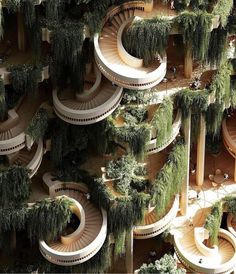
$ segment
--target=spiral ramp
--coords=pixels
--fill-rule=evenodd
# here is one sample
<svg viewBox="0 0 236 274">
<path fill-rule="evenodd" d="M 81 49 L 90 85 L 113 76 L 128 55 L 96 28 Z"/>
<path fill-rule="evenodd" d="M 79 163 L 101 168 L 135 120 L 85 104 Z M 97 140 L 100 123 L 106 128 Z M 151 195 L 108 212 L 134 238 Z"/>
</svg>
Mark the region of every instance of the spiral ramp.
<svg viewBox="0 0 236 274">
<path fill-rule="evenodd" d="M 223 121 L 222 126 L 223 140 L 226 148 L 231 155 L 235 158 L 236 158 L 236 125 L 235 114 L 230 117 L 228 117 Z"/>
<path fill-rule="evenodd" d="M 77 205 L 79 205 L 79 211 L 80 225 L 76 231 L 66 237 L 62 236 L 60 238 L 50 242 L 40 241 L 40 250 L 43 256 L 49 261 L 55 264 L 66 266 L 79 264 L 88 260 L 96 254 L 102 246 L 105 240 L 107 232 L 107 216 L 105 211 L 97 209 L 86 196 L 88 190 L 85 186 L 75 183 L 65 183 L 57 181 L 50 181 L 52 177 L 47 173 L 44 178 L 53 190 L 53 193 L 57 196 L 65 195 L 75 200 Z"/>
<path fill-rule="evenodd" d="M 140 17 L 145 8 L 141 1 L 134 1 L 118 7 L 119 9 L 116 8 L 110 12 L 106 18 L 101 34 L 97 34 L 94 39 L 95 55 L 95 59 L 98 66 L 102 73 L 111 81 L 125 88 L 142 90 L 154 87 L 162 81 L 166 73 L 166 69 L 167 65 L 166 61 L 166 57 L 155 61 L 155 62 L 147 67 L 143 66 L 142 60 L 130 55 L 124 48 L 122 44 L 122 34 L 126 26 L 134 20 L 136 12 Z"/>
</svg>

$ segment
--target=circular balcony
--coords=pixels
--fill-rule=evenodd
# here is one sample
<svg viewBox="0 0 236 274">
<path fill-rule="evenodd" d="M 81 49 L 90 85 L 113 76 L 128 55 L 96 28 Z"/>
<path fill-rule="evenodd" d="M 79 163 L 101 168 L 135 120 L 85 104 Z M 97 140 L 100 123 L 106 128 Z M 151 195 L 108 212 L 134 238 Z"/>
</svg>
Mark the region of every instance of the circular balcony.
<svg viewBox="0 0 236 274">
<path fill-rule="evenodd" d="M 52 196 L 65 195 L 75 200 L 76 201 L 74 211 L 77 216 L 80 220 L 80 224 L 76 230 L 71 234 L 61 237 L 54 241 L 49 242 L 41 241 L 39 243 L 40 247 L 40 251 L 45 258 L 52 263 L 59 265 L 68 266 L 76 265 L 85 262 L 94 256 L 100 249 L 104 243 L 107 233 L 107 216 L 105 211 L 97 209 L 87 198 L 86 194 L 88 193 L 86 186 L 75 183 L 66 183 L 58 181 L 52 181 L 53 177 L 48 173 L 46 173 L 43 178 Z"/>
<path fill-rule="evenodd" d="M 149 212 L 145 214 L 144 220 L 144 224 L 136 226 L 135 226 L 133 231 L 135 240 L 136 239 L 146 239 L 154 237 L 160 234 L 164 231 L 169 227 L 176 216 L 178 212 L 179 206 L 179 195 L 176 195 L 176 196 L 172 205 L 170 209 L 166 215 L 162 218 L 161 219 L 156 216 L 155 208 L 153 209 Z"/>
<path fill-rule="evenodd" d="M 144 10 L 145 4 L 140 1 L 134 1 L 115 8 L 109 12 L 104 21 L 104 25 L 101 34 L 97 34 L 94 38 L 95 58 L 97 64 L 102 73 L 111 81 L 122 87 L 137 90 L 141 90 L 154 87 L 162 81 L 166 73 L 167 63 L 166 56 L 158 59 L 151 65 L 147 67 L 143 66 L 143 60 L 130 55 L 124 48 L 122 42 L 122 35 L 126 27 L 134 20 L 136 11 L 139 16 L 145 15 Z"/>
<path fill-rule="evenodd" d="M 53 91 L 53 99 L 54 109 L 57 116 L 66 122 L 71 124 L 80 125 L 92 124 L 104 119 L 112 113 L 118 106 L 122 98 L 122 92 L 123 88 L 115 86 L 105 79 L 102 79 L 101 74 L 97 68 L 95 68 L 95 79 L 90 80 L 89 82 L 91 85 L 81 94 L 75 95 L 73 91 L 68 90 L 64 90 L 60 93 L 56 90 Z"/>
<path fill-rule="evenodd" d="M 222 126 L 223 140 L 226 148 L 231 155 L 235 158 L 236 158 L 236 128 L 235 115 L 232 116 L 227 118 L 223 121 Z"/>
</svg>

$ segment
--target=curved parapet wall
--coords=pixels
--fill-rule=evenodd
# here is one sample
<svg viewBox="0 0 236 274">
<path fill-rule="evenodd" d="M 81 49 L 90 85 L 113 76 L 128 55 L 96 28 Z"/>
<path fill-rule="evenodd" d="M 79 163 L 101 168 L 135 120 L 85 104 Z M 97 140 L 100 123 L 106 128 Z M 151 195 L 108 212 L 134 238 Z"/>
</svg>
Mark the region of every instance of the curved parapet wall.
<svg viewBox="0 0 236 274">
<path fill-rule="evenodd" d="M 187 233 L 180 238 L 178 234 L 174 236 L 174 243 L 175 251 L 180 261 L 184 264 L 186 268 L 193 272 L 202 273 L 210 273 L 208 274 L 217 273 L 231 273 L 235 269 L 236 265 L 236 239 L 227 231 L 223 229 L 220 229 L 219 234 L 219 241 L 218 248 L 219 252 L 217 258 L 213 257 L 205 256 L 201 250 L 199 250 L 195 243 L 194 233 Z"/>
<path fill-rule="evenodd" d="M 32 178 L 34 176 L 38 169 L 42 161 L 43 157 L 44 150 L 43 147 L 43 141 L 41 138 L 38 142 L 38 144 L 36 152 L 33 158 L 28 164 L 26 167 L 30 170 L 29 177 Z"/>
<path fill-rule="evenodd" d="M 149 223 L 145 225 L 135 226 L 133 231 L 135 240 L 136 239 L 146 239 L 154 237 L 160 234 L 167 229 L 175 218 L 178 212 L 179 208 L 179 197 L 177 194 L 171 208 L 167 214 L 161 219 L 157 220 L 157 219 L 156 215 L 151 212 L 147 215 L 152 215 L 153 217 L 146 216 L 144 220 L 148 220 L 151 219 L 153 223 L 147 222 Z"/>
<path fill-rule="evenodd" d="M 181 125 L 181 116 L 182 116 L 180 111 L 179 110 L 176 116 L 175 120 L 172 126 L 172 132 L 168 139 L 166 139 L 164 143 L 159 145 L 158 147 L 156 144 L 156 138 L 152 139 L 148 145 L 147 152 L 147 154 L 151 154 L 156 153 L 161 151 L 171 144 L 175 139 L 179 133 L 179 132 Z"/>
<path fill-rule="evenodd" d="M 235 158 L 236 158 L 236 123 L 234 119 L 232 119 L 234 117 L 231 117 L 231 119 L 225 119 L 224 120 L 222 124 L 222 126 L 223 140 L 226 148 L 231 155 Z"/>
<path fill-rule="evenodd" d="M 53 99 L 54 109 L 57 116 L 66 122 L 71 124 L 80 125 L 92 124 L 104 119 L 112 113 L 118 106 L 122 98 L 122 92 L 123 88 L 119 87 L 115 87 L 108 83 L 104 82 L 101 86 L 98 94 L 92 100 L 85 103 L 77 101 L 76 99 L 72 100 L 64 101 L 63 103 L 59 100 L 58 95 L 58 91 L 56 90 L 53 91 Z"/>
<path fill-rule="evenodd" d="M 83 212 L 84 210 L 85 220 L 84 229 L 78 228 L 74 233 L 67 235 L 66 239 L 63 237 L 57 241 L 47 243 L 44 241 L 39 241 L 40 251 L 45 258 L 52 263 L 59 265 L 68 266 L 76 265 L 85 262 L 94 256 L 100 249 L 104 243 L 107 233 L 107 216 L 104 210 L 99 210 L 90 203 L 86 197 L 87 192 L 85 186 L 77 183 L 66 183 L 58 181 L 52 181 L 52 177 L 49 173 L 45 174 L 43 179 L 49 189 L 52 196 L 65 195 L 74 199 L 81 205 Z"/>
<path fill-rule="evenodd" d="M 126 52 L 122 44 L 122 34 L 126 25 L 130 23 L 134 19 L 135 11 L 144 11 L 145 3 L 138 1 L 130 2 L 115 8 L 110 11 L 107 16 L 100 36 L 97 34 L 94 38 L 95 59 L 98 66 L 102 73 L 111 81 L 123 87 L 131 89 L 140 90 L 151 88 L 161 82 L 165 75 L 167 66 L 166 56 L 161 59 L 159 59 L 158 64 L 147 67 L 142 66 L 142 60 L 132 56 Z"/>
</svg>

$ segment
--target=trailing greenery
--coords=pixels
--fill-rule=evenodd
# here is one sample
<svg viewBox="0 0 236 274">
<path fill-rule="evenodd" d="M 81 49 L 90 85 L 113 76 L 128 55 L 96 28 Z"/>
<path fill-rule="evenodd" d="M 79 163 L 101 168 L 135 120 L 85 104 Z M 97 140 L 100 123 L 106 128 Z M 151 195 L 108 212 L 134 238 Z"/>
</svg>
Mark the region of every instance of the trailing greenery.
<svg viewBox="0 0 236 274">
<path fill-rule="evenodd" d="M 151 90 L 134 90 L 124 89 L 123 91 L 123 95 L 121 103 L 122 104 L 126 105 L 127 104 L 146 104 L 149 102 L 150 102 L 152 95 L 150 91 Z"/>
<path fill-rule="evenodd" d="M 36 17 L 35 1 L 33 0 L 23 0 L 21 4 L 21 8 L 23 13 L 25 25 L 30 29 L 32 30 L 32 27 L 35 25 Z"/>
<path fill-rule="evenodd" d="M 205 224 L 205 228 L 209 231 L 209 238 L 208 243 L 210 247 L 214 247 L 213 246 L 218 244 L 218 236 L 222 218 L 223 210 L 221 201 L 219 201 L 214 204 L 209 215 L 207 216 Z"/>
<path fill-rule="evenodd" d="M 23 0 L 5 0 L 5 5 L 9 12 L 16 12 L 20 9 L 22 1 Z"/>
<path fill-rule="evenodd" d="M 206 12 L 200 12 L 196 13 L 192 12 L 184 12 L 177 17 L 176 18 L 176 22 L 178 23 L 183 36 L 183 41 L 185 45 L 186 43 L 187 48 L 192 47 L 193 51 L 193 57 L 198 60 L 204 61 L 206 59 L 209 46 L 210 37 L 210 33 L 212 22 L 212 15 Z"/>
<path fill-rule="evenodd" d="M 26 134 L 28 134 L 34 141 L 38 141 L 41 137 L 42 139 L 48 127 L 48 120 L 49 118 L 47 110 L 41 107 L 33 117 L 31 121 L 26 130 Z"/>
<path fill-rule="evenodd" d="M 166 254 L 159 260 L 156 260 L 154 264 L 152 263 L 148 264 L 143 264 L 140 268 L 138 273 L 143 274 L 155 273 L 162 274 L 182 274 L 186 273 L 186 270 L 182 268 L 179 268 L 176 261 L 172 255 Z"/>
<path fill-rule="evenodd" d="M 134 21 L 128 28 L 124 34 L 123 39 L 123 43 L 126 50 L 131 54 L 139 58 L 143 59 L 145 65 L 147 65 L 156 58 L 157 58 L 159 53 L 163 57 L 167 46 L 167 41 L 169 32 L 171 28 L 171 21 L 163 18 L 156 17 L 156 18 L 147 19 L 139 20 Z"/>
<path fill-rule="evenodd" d="M 55 239 L 59 235 L 60 235 L 66 226 L 70 221 L 71 215 L 72 213 L 70 207 L 73 203 L 66 197 L 62 196 L 54 199 L 47 198 L 39 202 L 36 202 L 29 211 L 29 215 L 28 217 L 29 223 L 27 224 L 28 234 L 31 241 L 38 240 L 51 240 Z"/>
<path fill-rule="evenodd" d="M 24 201 L 29 198 L 30 192 L 30 185 L 31 181 L 28 175 L 28 171 L 25 167 L 12 165 L 11 167 L 5 169 L 0 172 L 0 204 L 2 207 L 6 207 L 9 203 L 13 203 L 18 204 Z"/>
<path fill-rule="evenodd" d="M 52 64 L 51 71 L 55 84 L 62 88 L 66 86 L 68 80 L 69 80 L 72 88 L 77 92 L 82 92 L 84 84 L 84 77 L 86 60 L 86 56 L 83 52 L 84 30 L 84 24 L 80 22 L 65 21 L 63 24 L 59 24 L 52 32 Z"/>
<path fill-rule="evenodd" d="M 180 193 L 183 181 L 186 175 L 187 169 L 187 149 L 185 144 L 180 140 L 173 148 L 173 149 L 169 155 L 166 163 L 163 167 L 158 174 L 154 183 L 153 196 L 153 200 L 156 205 L 156 211 L 158 216 L 161 217 L 166 213 L 166 211 L 173 201 L 176 194 Z"/>
<path fill-rule="evenodd" d="M 197 113 L 202 113 L 206 112 L 208 104 L 208 98 L 209 94 L 207 90 L 201 90 L 195 91 L 188 89 L 184 89 L 177 94 L 175 98 L 175 103 L 177 107 L 177 108 L 181 109 L 182 115 L 184 119 L 188 117 L 190 113 L 190 111 Z"/>
<path fill-rule="evenodd" d="M 214 8 L 213 13 L 215 15 L 220 15 L 220 18 L 221 24 L 224 28 L 227 24 L 228 20 L 228 16 L 229 16 L 231 11 L 233 7 L 234 1 L 232 0 L 218 0 Z"/>
<path fill-rule="evenodd" d="M 165 99 L 163 102 L 159 107 L 155 113 L 153 118 L 151 122 L 153 127 L 155 128 L 157 132 L 156 141 L 157 146 L 160 146 L 164 141 L 169 139 L 172 132 L 173 109 L 173 104 L 171 100 L 169 99 Z"/>
<path fill-rule="evenodd" d="M 211 136 L 215 136 L 219 135 L 223 118 L 224 110 L 224 106 L 218 103 L 212 103 L 214 104 L 210 104 L 207 110 L 206 115 L 206 123 L 207 133 L 213 135 Z"/>
<path fill-rule="evenodd" d="M 213 29 L 210 36 L 209 49 L 208 47 L 207 62 L 212 66 L 218 66 L 220 65 L 222 60 L 224 59 L 227 46 L 227 37 L 228 33 L 227 30 L 220 26 L 216 29 Z"/>
<path fill-rule="evenodd" d="M 43 66 L 39 65 L 34 66 L 26 64 L 22 64 L 24 65 L 13 65 L 8 68 L 8 71 L 12 72 L 11 73 L 10 78 L 11 76 L 12 85 L 14 89 L 22 94 L 30 94 L 35 95 L 38 89 L 38 83 L 42 76 L 41 75 L 42 71 L 42 67 Z"/>
<path fill-rule="evenodd" d="M 0 78 L 0 121 L 4 121 L 5 117 L 6 119 L 7 111 L 7 107 L 5 95 L 5 86 L 2 78 Z"/>
</svg>

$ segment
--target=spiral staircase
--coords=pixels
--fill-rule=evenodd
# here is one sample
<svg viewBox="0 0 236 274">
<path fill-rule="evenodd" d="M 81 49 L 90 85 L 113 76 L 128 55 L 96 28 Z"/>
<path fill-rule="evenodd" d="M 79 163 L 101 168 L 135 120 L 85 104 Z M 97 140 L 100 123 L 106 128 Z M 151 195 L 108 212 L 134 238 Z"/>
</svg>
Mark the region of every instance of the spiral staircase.
<svg viewBox="0 0 236 274">
<path fill-rule="evenodd" d="M 51 196 L 58 196 L 65 195 L 75 200 L 79 206 L 79 214 L 77 214 L 80 219 L 80 224 L 77 230 L 71 234 L 66 236 L 67 237 L 61 236 L 60 238 L 50 242 L 40 241 L 40 250 L 43 256 L 49 261 L 55 264 L 64 266 L 69 265 L 74 265 L 82 263 L 88 260 L 96 254 L 102 246 L 106 238 L 107 232 L 107 216 L 104 210 L 101 211 L 92 204 L 87 197 L 88 190 L 85 185 L 76 183 L 66 183 L 54 180 L 50 173 L 46 173 L 43 178 Z"/>
<path fill-rule="evenodd" d="M 139 17 L 140 16 L 145 13 L 145 3 L 141 1 L 132 1 L 124 4 L 111 10 L 105 18 L 103 27 L 100 35 L 98 34 L 94 36 L 95 59 L 98 66 L 102 73 L 111 81 L 120 86 L 131 89 L 140 90 L 151 88 L 155 86 L 162 81 L 166 73 L 166 69 L 167 65 L 166 60 L 166 56 L 155 61 L 155 62 L 146 68 L 143 64 L 143 60 L 130 55 L 124 48 L 122 42 L 122 35 L 127 25 L 133 21 L 137 12 Z"/>
<path fill-rule="evenodd" d="M 226 148 L 231 155 L 235 158 L 236 158 L 236 125 L 235 114 L 230 117 L 228 117 L 223 121 L 222 126 L 223 140 Z"/>
<path fill-rule="evenodd" d="M 85 83 L 88 89 L 85 89 L 83 93 L 75 95 L 71 90 L 64 90 L 60 93 L 56 90 L 53 91 L 53 97 L 54 109 L 57 116 L 66 122 L 72 124 L 79 125 L 83 125 L 95 123 L 104 119 L 112 113 L 118 106 L 122 98 L 122 92 L 123 88 L 112 85 L 112 83 L 106 79 L 102 77 L 100 71 L 95 67 L 95 75 L 87 75 L 85 78 Z"/>
</svg>

